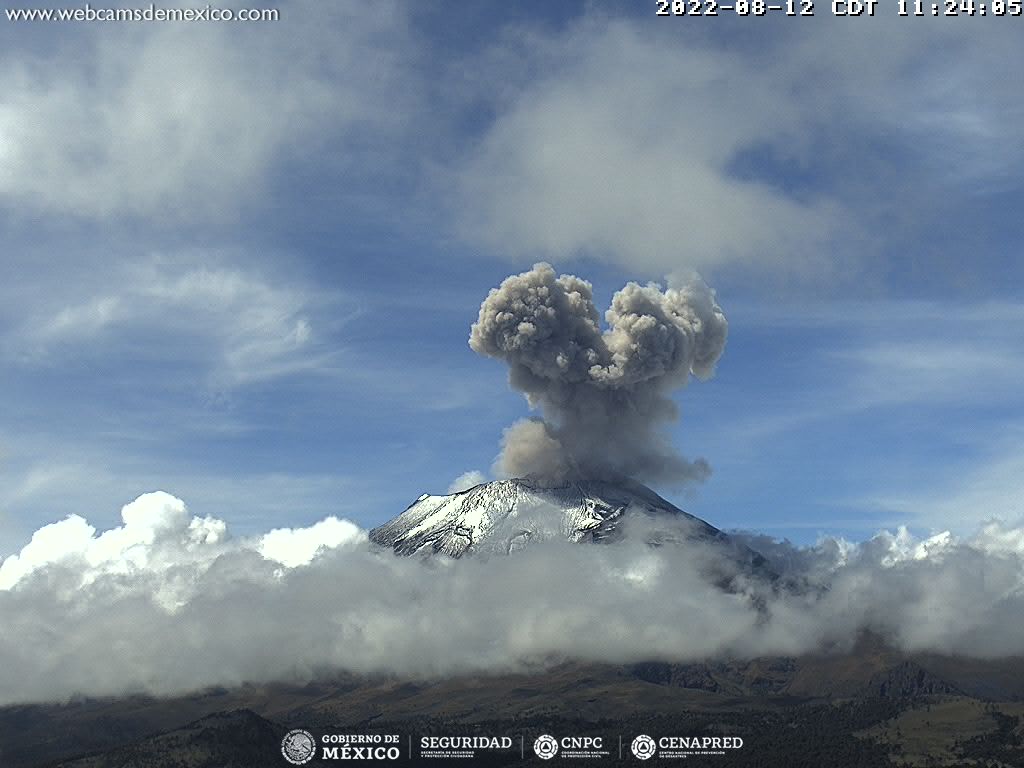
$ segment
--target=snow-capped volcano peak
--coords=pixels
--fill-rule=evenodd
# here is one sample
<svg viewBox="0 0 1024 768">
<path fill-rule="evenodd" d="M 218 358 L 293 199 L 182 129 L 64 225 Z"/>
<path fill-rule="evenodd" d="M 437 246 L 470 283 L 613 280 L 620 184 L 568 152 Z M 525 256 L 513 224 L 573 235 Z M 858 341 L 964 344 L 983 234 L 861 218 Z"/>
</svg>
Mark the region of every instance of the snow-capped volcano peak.
<svg viewBox="0 0 1024 768">
<path fill-rule="evenodd" d="M 422 551 L 443 553 L 453 557 L 479 551 L 508 553 L 523 547 L 532 539 L 564 538 L 572 542 L 613 540 L 625 519 L 642 516 L 648 520 L 670 522 L 672 531 L 689 541 L 707 542 L 728 549 L 730 556 L 755 569 L 763 568 L 764 557 L 733 541 L 723 532 L 678 508 L 642 484 L 628 480 L 608 481 L 582 477 L 555 485 L 545 484 L 531 478 L 519 478 L 483 483 L 461 492 L 445 495 L 422 495 L 400 515 L 370 532 L 370 538 L 378 544 L 393 548 L 398 554 L 409 555 Z"/>
</svg>

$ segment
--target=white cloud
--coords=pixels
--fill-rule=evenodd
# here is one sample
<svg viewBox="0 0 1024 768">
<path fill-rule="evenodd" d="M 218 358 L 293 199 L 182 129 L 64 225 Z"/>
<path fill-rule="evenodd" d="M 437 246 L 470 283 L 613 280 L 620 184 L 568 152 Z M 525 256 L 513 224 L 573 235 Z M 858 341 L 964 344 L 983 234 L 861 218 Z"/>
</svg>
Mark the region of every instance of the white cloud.
<svg viewBox="0 0 1024 768">
<path fill-rule="evenodd" d="M 49 565 L 73 563 L 77 567 L 78 581 L 70 586 L 73 590 L 88 584 L 105 574 L 130 574 L 139 570 L 153 570 L 176 564 L 199 547 L 210 547 L 215 554 L 227 531 L 224 522 L 209 518 L 194 518 L 189 515 L 182 501 L 164 492 L 155 492 L 141 496 L 121 509 L 122 525 L 96 536 L 96 529 L 79 515 L 70 515 L 62 521 L 44 526 L 33 535 L 31 542 L 18 553 L 7 558 L 0 565 L 0 589 L 9 589 L 33 573 Z"/>
<path fill-rule="evenodd" d="M 398 74 L 406 24 L 396 3 L 387 2 L 360 9 L 299 2 L 287 6 L 277 24 L 105 25 L 102 35 L 81 34 L 49 54 L 30 54 L 13 47 L 0 61 L 0 148 L 4 161 L 0 179 L 0 201 L 22 208 L 100 218 L 142 216 L 179 223 L 186 219 L 229 216 L 256 191 L 261 190 L 273 165 L 311 150 L 337 149 L 354 132 L 372 124 L 374 131 L 387 131 L 404 88 Z M 391 110 L 379 96 L 388 92 Z"/>
<path fill-rule="evenodd" d="M 829 369 L 848 372 L 845 377 L 847 390 L 839 400 L 853 410 L 896 405 L 924 407 L 955 403 L 962 407 L 989 407 L 996 402 L 1016 403 L 1018 383 L 1024 375 L 1024 341 L 1016 329 L 1024 314 L 1024 305 L 1017 303 L 947 305 L 893 302 L 876 306 L 868 305 L 849 311 L 845 322 L 846 334 L 826 354 L 823 363 Z"/>
<path fill-rule="evenodd" d="M 82 554 L 87 550 L 90 541 L 95 533 L 95 528 L 87 523 L 85 519 L 77 515 L 70 515 L 62 521 L 44 526 L 34 533 L 30 542 L 18 553 L 5 558 L 0 565 L 0 589 L 8 589 L 38 568 L 52 562 L 58 562 L 69 557 Z"/>
<path fill-rule="evenodd" d="M 585 253 L 664 273 L 690 266 L 786 257 L 808 260 L 838 225 L 838 207 L 826 200 L 805 203 L 761 182 L 741 179 L 728 171 L 738 152 L 770 134 L 792 135 L 797 110 L 771 82 L 771 74 L 749 69 L 742 60 L 712 50 L 674 44 L 632 24 L 586 24 L 558 42 L 551 69 L 529 84 L 500 116 L 466 163 L 460 178 L 459 215 L 464 234 L 501 252 L 537 254 L 554 259 Z"/>
<path fill-rule="evenodd" d="M 1024 161 L 1011 132 L 1024 112 L 1024 98 L 992 73 L 1022 59 L 1009 31 L 991 24 L 956 28 L 925 22 L 912 30 L 894 18 L 865 19 L 855 27 L 840 19 L 814 18 L 796 27 L 777 26 L 735 45 L 736 30 L 682 29 L 603 17 L 596 13 L 558 33 L 510 35 L 512 49 L 528 64 L 509 67 L 507 58 L 491 55 L 503 69 L 487 80 L 496 117 L 461 165 L 454 208 L 461 233 L 473 242 L 513 257 L 562 259 L 583 254 L 659 275 L 694 266 L 706 270 L 725 264 L 758 265 L 788 276 L 801 273 L 844 277 L 865 274 L 873 256 L 903 237 L 912 242 L 958 196 L 964 203 L 987 186 L 1011 179 Z"/>
<path fill-rule="evenodd" d="M 83 304 L 65 307 L 34 331 L 42 338 L 59 338 L 63 336 L 88 336 L 97 333 L 122 318 L 124 313 L 121 298 L 113 296 L 107 296 L 94 299 Z"/>
<path fill-rule="evenodd" d="M 749 537 L 788 581 L 809 586 L 795 591 L 763 584 L 736 573 L 731 593 L 709 583 L 703 573 L 710 557 L 722 569 L 721 552 L 694 543 L 650 548 L 651 524 L 640 517 L 623 520 L 622 539 L 601 547 L 548 540 L 511 555 L 450 560 L 399 557 L 368 544 L 364 530 L 332 516 L 307 528 L 279 529 L 262 536 L 234 539 L 218 519 L 194 517 L 174 496 L 154 492 L 123 507 L 121 525 L 102 533 L 78 516 L 41 528 L 21 551 L 0 564 L 0 704 L 139 691 L 173 693 L 214 685 L 309 679 L 326 669 L 426 677 L 538 667 L 564 657 L 618 663 L 658 658 L 684 661 L 723 654 L 731 658 L 798 653 L 852 645 L 866 628 L 901 648 L 989 657 L 1017 653 L 1024 638 L 1024 531 L 992 523 L 967 540 L 944 534 L 918 540 L 905 529 L 881 533 L 862 543 L 827 538 L 806 549 L 759 537 Z"/>
<path fill-rule="evenodd" d="M 998 404 L 1015 415 L 1020 380 L 1024 375 L 1024 341 L 1016 330 L 1024 319 L 1024 304 L 1011 302 L 949 303 L 890 300 L 880 301 L 743 305 L 729 310 L 734 327 L 752 329 L 763 336 L 761 351 L 780 364 L 775 366 L 784 383 L 775 383 L 772 409 L 760 409 L 752 416 L 746 411 L 734 419 L 719 414 L 718 429 L 708 437 L 719 441 L 723 451 L 732 443 L 764 449 L 774 437 L 785 433 L 794 434 L 815 424 L 890 409 L 933 415 L 931 430 L 941 430 L 948 408 L 954 404 L 961 413 L 985 411 Z M 789 337 L 807 339 L 804 347 L 785 342 Z"/>
<path fill-rule="evenodd" d="M 471 488 L 482 483 L 487 482 L 487 478 L 483 473 L 478 470 L 471 470 L 463 473 L 454 479 L 447 489 L 446 493 L 450 494 L 460 492 Z"/>
<path fill-rule="evenodd" d="M 929 313 L 920 305 L 909 307 L 910 313 L 901 315 L 899 304 L 889 306 L 888 325 L 883 318 L 854 319 L 851 325 L 860 327 L 863 337 L 833 350 L 830 363 L 852 371 L 850 399 L 854 407 L 867 407 L 879 405 L 957 403 L 961 405 L 988 405 L 1001 400 L 1016 401 L 1018 383 L 1024 375 L 1024 341 L 1016 329 L 1024 313 L 1024 305 L 1005 303 L 994 305 L 931 306 Z"/>
<path fill-rule="evenodd" d="M 95 294 L 81 297 L 82 287 L 71 293 L 56 285 L 41 305 L 26 305 L 21 327 L 13 329 L 6 340 L 8 354 L 23 362 L 47 362 L 54 357 L 105 356 L 127 344 L 150 344 L 155 356 L 205 368 L 216 386 L 225 387 L 311 369 L 323 363 L 330 354 L 318 345 L 312 316 L 328 298 L 309 288 L 272 280 L 255 270 L 223 263 L 216 253 L 202 256 L 178 255 L 171 257 L 156 257 L 139 262 L 107 265 L 105 281 L 86 287 Z M 332 326 L 343 321 L 335 317 Z"/>
<path fill-rule="evenodd" d="M 274 560 L 288 567 L 294 567 L 311 563 L 318 553 L 365 541 L 365 532 L 353 523 L 331 516 L 306 528 L 285 528 L 275 529 L 260 537 L 257 549 L 264 557 Z"/>
<path fill-rule="evenodd" d="M 866 505 L 931 528 L 947 527 L 959 532 L 969 531 L 988 521 L 999 521 L 1003 524 L 1015 524 L 1024 520 L 1024 487 L 1021 482 L 1024 472 L 1024 451 L 1020 447 L 1021 430 L 1009 428 L 1002 434 L 993 434 L 986 439 L 992 445 L 981 457 L 952 463 L 939 467 L 931 466 L 920 471 L 925 484 L 915 488 L 885 489 L 863 500 Z"/>
<path fill-rule="evenodd" d="M 248 466 L 232 474 L 211 472 L 204 458 L 197 466 L 167 459 L 159 449 L 167 445 L 183 445 L 189 452 L 200 438 L 196 431 L 201 425 L 169 423 L 187 418 L 160 412 L 150 426 L 139 426 L 142 435 L 118 435 L 112 451 L 93 435 L 47 436 L 37 433 L 14 442 L 8 464 L 0 477 L 0 512 L 8 513 L 0 529 L 0 559 L 19 550 L 23 541 L 46 520 L 84 515 L 90 510 L 107 510 L 106 516 L 91 515 L 93 525 L 100 528 L 113 525 L 127 488 L 137 493 L 143 489 L 161 487 L 189 500 L 200 519 L 215 513 L 244 535 L 292 524 L 297 520 L 321 519 L 342 512 L 355 517 L 365 512 L 360 505 L 378 502 L 378 497 L 368 481 L 338 472 L 302 472 L 268 471 Z"/>
</svg>

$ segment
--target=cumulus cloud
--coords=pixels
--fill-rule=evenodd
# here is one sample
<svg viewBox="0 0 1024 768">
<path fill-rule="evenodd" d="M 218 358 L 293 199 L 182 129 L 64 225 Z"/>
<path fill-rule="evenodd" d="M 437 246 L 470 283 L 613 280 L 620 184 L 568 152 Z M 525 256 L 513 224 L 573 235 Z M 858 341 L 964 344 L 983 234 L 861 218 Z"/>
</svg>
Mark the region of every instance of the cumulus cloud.
<svg viewBox="0 0 1024 768">
<path fill-rule="evenodd" d="M 771 586 L 734 570 L 730 592 L 707 582 L 704 572 L 719 550 L 685 542 L 650 548 L 650 522 L 626 518 L 621 539 L 602 547 L 547 539 L 508 556 L 443 559 L 402 558 L 373 546 L 357 526 L 331 517 L 306 528 L 273 531 L 260 537 L 233 538 L 220 520 L 191 516 L 181 499 L 152 492 L 123 507 L 122 526 L 100 533 L 79 516 L 40 529 L 23 549 L 0 565 L 0 703 L 64 699 L 75 694 L 172 693 L 210 686 L 274 680 L 308 680 L 331 669 L 429 678 L 449 674 L 535 668 L 566 657 L 615 663 L 655 659 L 686 661 L 718 656 L 747 657 L 849 647 L 863 630 L 872 630 L 900 649 L 992 657 L 1019 652 L 1024 636 L 1024 530 L 993 521 L 965 540 L 944 533 L 921 540 L 902 528 L 859 543 L 830 538 L 804 548 L 754 535 L 741 537 L 765 553 L 787 587 Z"/>
<path fill-rule="evenodd" d="M 306 528 L 292 528 L 274 529 L 260 538 L 257 549 L 265 558 L 273 560 L 290 567 L 309 564 L 319 553 L 364 540 L 366 534 L 352 522 L 331 516 Z"/>
<path fill-rule="evenodd" d="M 306 528 L 287 528 L 275 529 L 254 539 L 231 540 L 225 522 L 216 518 L 192 516 L 183 501 L 163 491 L 143 494 L 121 509 L 122 525 L 99 534 L 83 517 L 74 514 L 36 530 L 27 546 L 0 562 L 0 590 L 13 588 L 17 584 L 51 568 L 62 571 L 61 594 L 67 596 L 108 576 L 130 580 L 147 576 L 162 579 L 162 589 L 155 593 L 163 606 L 172 610 L 183 598 L 180 589 L 187 585 L 179 579 L 188 570 L 193 576 L 204 571 L 221 555 L 241 549 L 257 552 L 265 559 L 289 567 L 307 565 L 322 551 L 346 546 L 365 539 L 365 534 L 353 523 L 330 516 Z"/>
<path fill-rule="evenodd" d="M 709 472 L 706 462 L 685 460 L 677 454 L 658 428 L 678 414 L 670 392 L 686 385 L 690 376 L 710 377 L 725 345 L 728 323 L 711 290 L 698 278 L 663 291 L 659 285 L 630 283 L 616 293 L 605 316 L 608 328 L 602 331 L 590 283 L 571 275 L 557 276 L 551 265 L 540 263 L 527 272 L 510 277 L 489 293 L 471 330 L 470 347 L 479 354 L 503 360 L 509 367 L 509 380 L 543 416 L 543 422 L 521 422 L 506 430 L 497 467 L 505 475 L 559 479 L 574 473 L 609 473 L 677 483 L 702 478 Z"/>
<path fill-rule="evenodd" d="M 0 589 L 9 589 L 22 580 L 53 565 L 65 568 L 68 576 L 61 584 L 61 593 L 69 595 L 103 577 L 112 575 L 130 577 L 137 572 L 160 573 L 176 568 L 182 561 L 207 561 L 219 553 L 226 534 L 226 525 L 217 519 L 190 517 L 182 501 L 163 491 L 143 495 L 121 509 L 122 525 L 98 535 L 95 528 L 79 515 L 71 515 L 61 521 L 43 527 L 34 533 L 31 540 L 19 553 L 6 558 L 0 566 Z"/>
</svg>

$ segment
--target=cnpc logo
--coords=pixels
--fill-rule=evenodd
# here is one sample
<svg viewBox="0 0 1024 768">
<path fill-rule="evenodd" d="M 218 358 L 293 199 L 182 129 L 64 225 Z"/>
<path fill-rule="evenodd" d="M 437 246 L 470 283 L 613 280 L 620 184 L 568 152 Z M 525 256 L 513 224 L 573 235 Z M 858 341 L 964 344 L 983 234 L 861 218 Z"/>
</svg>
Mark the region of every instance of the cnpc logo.
<svg viewBox="0 0 1024 768">
<path fill-rule="evenodd" d="M 543 734 L 536 739 L 533 746 L 535 754 L 541 759 L 546 760 L 554 758 L 560 751 L 577 753 L 603 749 L 603 737 L 577 737 L 567 736 L 559 740 L 548 734 Z"/>
<path fill-rule="evenodd" d="M 556 756 L 558 752 L 558 741 L 552 736 L 547 734 L 543 734 L 536 739 L 533 746 L 535 754 L 540 758 L 546 760 L 550 759 Z"/>
</svg>

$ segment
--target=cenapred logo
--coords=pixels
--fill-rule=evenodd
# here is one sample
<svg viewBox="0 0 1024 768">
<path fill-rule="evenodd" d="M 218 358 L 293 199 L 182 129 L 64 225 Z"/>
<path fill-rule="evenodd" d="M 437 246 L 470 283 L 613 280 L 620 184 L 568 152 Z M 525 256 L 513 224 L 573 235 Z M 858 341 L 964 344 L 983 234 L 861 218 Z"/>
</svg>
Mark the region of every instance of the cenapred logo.
<svg viewBox="0 0 1024 768">
<path fill-rule="evenodd" d="M 285 759 L 293 765 L 303 765 L 314 758 L 316 750 L 315 738 L 307 731 L 300 729 L 295 729 L 288 732 L 282 740 L 281 752 Z"/>
<path fill-rule="evenodd" d="M 657 747 L 655 740 L 651 737 L 645 734 L 641 734 L 634 739 L 631 744 L 631 750 L 634 756 L 641 760 L 646 760 L 656 755 Z"/>
<path fill-rule="evenodd" d="M 536 739 L 533 746 L 536 755 L 543 760 L 547 760 L 556 756 L 558 752 L 558 741 L 552 736 L 547 734 L 543 734 Z"/>
</svg>

